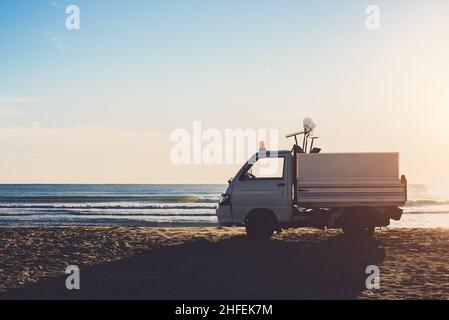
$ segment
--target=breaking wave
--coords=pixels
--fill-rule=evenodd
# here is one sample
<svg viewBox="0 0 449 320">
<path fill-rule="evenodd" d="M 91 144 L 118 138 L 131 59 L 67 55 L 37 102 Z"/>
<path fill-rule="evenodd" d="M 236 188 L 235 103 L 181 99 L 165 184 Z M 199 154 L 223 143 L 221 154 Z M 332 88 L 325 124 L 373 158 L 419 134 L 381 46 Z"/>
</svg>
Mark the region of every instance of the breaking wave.
<svg viewBox="0 0 449 320">
<path fill-rule="evenodd" d="M 42 203 L 40 204 L 49 203 L 88 203 L 111 202 L 144 202 L 175 203 L 217 203 L 219 198 L 218 196 L 57 196 L 59 197 L 44 196 L 34 197 L 0 197 L 0 204 L 7 203 Z"/>
</svg>

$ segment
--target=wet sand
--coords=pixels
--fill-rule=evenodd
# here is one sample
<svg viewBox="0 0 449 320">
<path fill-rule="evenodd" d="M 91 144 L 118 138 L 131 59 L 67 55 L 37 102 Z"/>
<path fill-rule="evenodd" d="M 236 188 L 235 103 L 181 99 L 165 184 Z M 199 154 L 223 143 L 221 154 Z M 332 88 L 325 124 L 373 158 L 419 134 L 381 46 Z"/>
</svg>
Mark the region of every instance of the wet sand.
<svg viewBox="0 0 449 320">
<path fill-rule="evenodd" d="M 245 238 L 243 229 L 229 228 L 144 228 L 76 227 L 72 228 L 0 228 L 0 299 L 449 299 L 449 229 L 393 229 L 378 231 L 372 240 L 354 241 L 338 231 L 324 231 L 305 229 L 287 231 L 275 236 L 273 241 L 260 243 L 250 241 Z M 65 287 L 65 270 L 68 265 L 78 265 L 81 269 L 81 291 L 68 291 Z M 366 268 L 370 265 L 380 266 L 380 290 L 366 290 Z"/>
</svg>

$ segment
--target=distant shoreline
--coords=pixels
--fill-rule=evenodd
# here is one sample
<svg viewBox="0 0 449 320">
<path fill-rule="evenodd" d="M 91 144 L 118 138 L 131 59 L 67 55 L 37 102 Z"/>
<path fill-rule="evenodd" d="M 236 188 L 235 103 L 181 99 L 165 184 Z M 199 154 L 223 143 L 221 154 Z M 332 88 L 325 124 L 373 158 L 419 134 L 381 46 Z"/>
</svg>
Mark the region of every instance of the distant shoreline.
<svg viewBox="0 0 449 320">
<path fill-rule="evenodd" d="M 190 229 L 198 228 L 219 227 L 218 221 L 214 215 L 203 216 L 214 220 L 210 222 L 196 222 L 192 221 L 180 222 L 175 221 L 167 222 L 145 221 L 141 222 L 129 220 L 110 219 L 108 220 L 106 216 L 103 220 L 93 220 L 90 222 L 87 221 L 83 223 L 62 221 L 57 223 L 43 219 L 38 219 L 30 223 L 25 221 L 11 222 L 5 222 L 0 219 L 0 229 L 19 228 L 40 228 L 44 229 L 51 228 L 85 228 L 85 230 L 99 228 L 172 228 L 181 229 L 185 228 Z M 389 227 L 377 228 L 377 231 L 401 229 L 407 230 L 418 229 L 449 229 L 449 213 L 444 212 L 442 213 L 405 213 L 400 221 L 392 221 Z M 144 215 L 144 217 L 151 217 L 151 215 Z M 3 216 L 0 213 L 0 218 Z M 96 217 L 99 219 L 102 217 Z"/>
</svg>

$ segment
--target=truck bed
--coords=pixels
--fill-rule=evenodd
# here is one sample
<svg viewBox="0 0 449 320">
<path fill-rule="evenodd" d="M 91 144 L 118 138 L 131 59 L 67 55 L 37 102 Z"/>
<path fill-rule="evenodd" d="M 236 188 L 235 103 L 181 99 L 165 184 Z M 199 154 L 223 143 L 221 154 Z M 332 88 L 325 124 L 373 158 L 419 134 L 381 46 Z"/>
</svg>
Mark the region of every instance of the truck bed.
<svg viewBox="0 0 449 320">
<path fill-rule="evenodd" d="M 298 154 L 296 158 L 296 180 L 295 187 L 297 204 L 303 207 L 343 207 L 366 206 L 403 206 L 407 200 L 407 184 L 405 180 L 400 178 L 399 169 L 399 153 L 325 153 L 323 154 Z"/>
</svg>

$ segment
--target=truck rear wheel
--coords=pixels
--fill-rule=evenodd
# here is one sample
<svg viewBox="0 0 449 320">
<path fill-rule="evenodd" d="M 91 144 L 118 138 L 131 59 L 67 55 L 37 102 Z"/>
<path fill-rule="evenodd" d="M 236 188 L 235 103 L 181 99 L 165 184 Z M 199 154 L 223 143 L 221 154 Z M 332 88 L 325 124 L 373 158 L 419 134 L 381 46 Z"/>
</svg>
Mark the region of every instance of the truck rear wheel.
<svg viewBox="0 0 449 320">
<path fill-rule="evenodd" d="M 346 234 L 351 237 L 356 238 L 368 238 L 373 237 L 375 231 L 375 227 L 357 226 L 346 226 L 342 228 L 345 234 Z"/>
<path fill-rule="evenodd" d="M 276 218 L 271 213 L 265 212 L 261 212 L 259 213 L 255 213 L 249 215 L 246 221 L 246 230 L 248 238 L 255 240 L 269 240 L 272 236 L 276 228 Z"/>
</svg>

